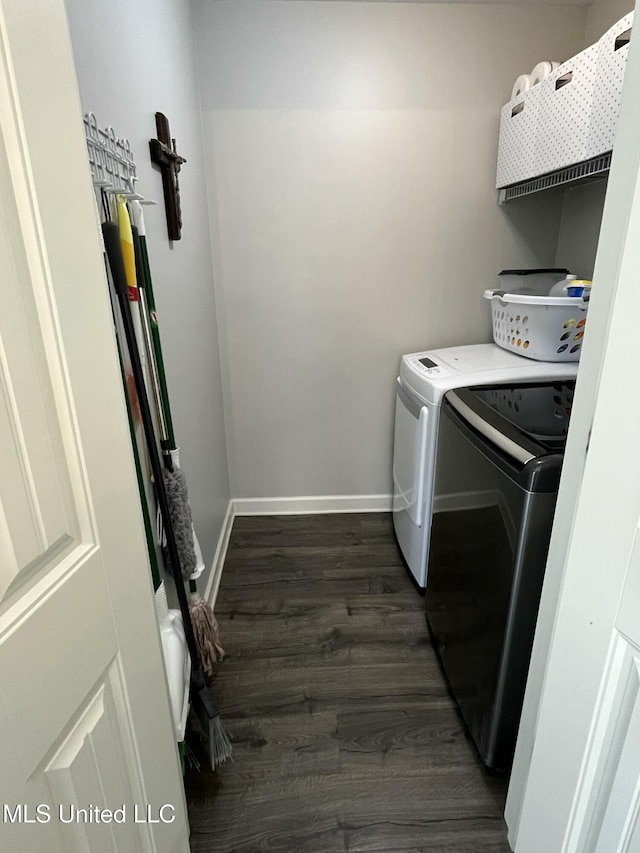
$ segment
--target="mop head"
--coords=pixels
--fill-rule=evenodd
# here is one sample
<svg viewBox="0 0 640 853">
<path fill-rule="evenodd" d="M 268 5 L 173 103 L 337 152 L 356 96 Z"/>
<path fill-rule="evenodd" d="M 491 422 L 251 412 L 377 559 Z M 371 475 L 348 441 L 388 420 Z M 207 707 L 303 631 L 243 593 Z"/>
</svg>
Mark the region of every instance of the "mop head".
<svg viewBox="0 0 640 853">
<path fill-rule="evenodd" d="M 191 605 L 190 612 L 193 629 L 203 669 L 207 676 L 212 676 L 215 664 L 224 658 L 225 653 L 220 641 L 218 625 L 210 604 L 196 593 L 190 596 Z"/>
<path fill-rule="evenodd" d="M 188 580 L 197 567 L 197 560 L 193 540 L 193 531 L 191 511 L 188 498 L 188 492 L 186 478 L 182 469 L 175 467 L 173 471 L 163 469 L 165 489 L 169 506 L 170 517 L 179 557 L 182 575 L 184 580 Z M 174 574 L 173 568 L 167 559 L 167 568 Z M 165 560 L 169 556 L 165 553 Z"/>
</svg>

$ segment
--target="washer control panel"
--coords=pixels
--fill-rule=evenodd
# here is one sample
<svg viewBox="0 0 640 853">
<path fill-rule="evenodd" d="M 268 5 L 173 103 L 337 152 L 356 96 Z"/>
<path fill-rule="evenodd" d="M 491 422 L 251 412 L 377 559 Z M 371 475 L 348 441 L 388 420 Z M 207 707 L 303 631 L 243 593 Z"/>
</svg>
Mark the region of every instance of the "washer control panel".
<svg viewBox="0 0 640 853">
<path fill-rule="evenodd" d="M 448 371 L 430 357 L 426 356 L 424 357 L 416 357 L 412 365 L 423 374 L 432 377 L 441 375 L 444 372 Z"/>
</svg>

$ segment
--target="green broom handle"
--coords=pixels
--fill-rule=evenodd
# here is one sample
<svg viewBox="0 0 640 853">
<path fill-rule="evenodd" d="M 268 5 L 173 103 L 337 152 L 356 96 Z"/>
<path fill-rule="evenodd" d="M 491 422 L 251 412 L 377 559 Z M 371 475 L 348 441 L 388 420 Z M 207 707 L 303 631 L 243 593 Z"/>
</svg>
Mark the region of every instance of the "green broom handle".
<svg viewBox="0 0 640 853">
<path fill-rule="evenodd" d="M 132 205 L 134 221 L 137 231 L 137 241 L 134 235 L 134 247 L 139 249 L 142 276 L 139 275 L 138 286 L 144 288 L 150 316 L 151 331 L 156 359 L 156 364 L 162 402 L 167 430 L 167 435 L 171 448 L 175 449 L 176 445 L 171 413 L 158 323 L 149 262 L 143 216 L 141 207 L 139 203 Z"/>
<path fill-rule="evenodd" d="M 127 386 L 121 346 L 117 331 L 114 307 L 112 303 L 112 311 L 114 318 L 114 328 L 116 332 L 116 341 L 126 406 L 129 427 L 141 504 L 146 538 L 154 591 L 160 587 L 161 582 L 158 562 L 152 528 L 150 520 L 143 477 L 130 401 Z M 107 261 L 105 256 L 105 266 Z"/>
<path fill-rule="evenodd" d="M 126 380 L 124 384 L 125 395 L 127 398 L 127 411 L 135 464 L 137 478 L 143 515 L 144 525 L 154 590 L 155 592 L 159 588 L 161 583 L 158 562 L 148 508 L 138 449 L 137 442 L 133 420 L 127 393 Z"/>
<path fill-rule="evenodd" d="M 137 267 L 140 272 L 138 276 L 138 286 L 144 289 L 149 313 L 158 380 L 161 395 L 168 440 L 171 448 L 175 450 L 176 444 L 172 421 L 162 350 L 159 327 L 156 310 L 146 239 L 144 220 L 141 205 L 134 203 L 132 207 L 134 226 L 134 247 L 138 261 Z M 195 580 L 189 579 L 189 589 L 192 594 L 197 592 L 197 585 Z"/>
</svg>

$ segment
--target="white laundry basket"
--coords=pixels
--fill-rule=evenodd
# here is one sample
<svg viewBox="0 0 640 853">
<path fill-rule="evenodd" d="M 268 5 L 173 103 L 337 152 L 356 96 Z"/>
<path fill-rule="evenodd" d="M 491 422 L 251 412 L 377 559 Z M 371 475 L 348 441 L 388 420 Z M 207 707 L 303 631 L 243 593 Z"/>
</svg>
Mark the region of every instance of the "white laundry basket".
<svg viewBox="0 0 640 853">
<path fill-rule="evenodd" d="M 588 303 L 577 297 L 532 296 L 506 293 L 502 291 L 486 290 L 483 296 L 491 301 L 494 342 L 503 348 L 535 360 L 556 362 L 579 361 L 584 336 Z"/>
</svg>

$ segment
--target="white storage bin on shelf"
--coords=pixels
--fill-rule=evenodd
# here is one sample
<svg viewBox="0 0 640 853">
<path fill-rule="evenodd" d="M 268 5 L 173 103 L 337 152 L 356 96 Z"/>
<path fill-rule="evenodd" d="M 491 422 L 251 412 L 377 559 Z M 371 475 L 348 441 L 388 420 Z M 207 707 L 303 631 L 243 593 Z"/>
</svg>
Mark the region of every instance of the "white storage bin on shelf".
<svg viewBox="0 0 640 853">
<path fill-rule="evenodd" d="M 588 303 L 577 297 L 558 297 L 509 294 L 494 290 L 486 290 L 483 296 L 491 301 L 493 333 L 495 343 L 503 348 L 535 360 L 558 362 L 579 360 L 585 331 Z"/>
<path fill-rule="evenodd" d="M 597 84 L 594 89 L 588 143 L 587 157 L 594 157 L 613 149 L 619 112 L 633 18 L 633 11 L 620 20 L 605 33 L 598 42 L 597 73 L 596 71 Z"/>
<path fill-rule="evenodd" d="M 538 123 L 539 92 L 537 86 L 519 95 L 504 106 L 501 111 L 500 131 L 496 183 L 498 189 L 533 177 L 536 173 L 536 130 Z"/>
<path fill-rule="evenodd" d="M 538 129 L 536 135 L 536 174 L 541 175 L 575 164 L 588 159 L 589 131 L 593 98 L 598 62 L 598 44 L 594 44 L 554 70 L 536 88 L 540 88 L 540 103 L 538 113 Z"/>
</svg>

